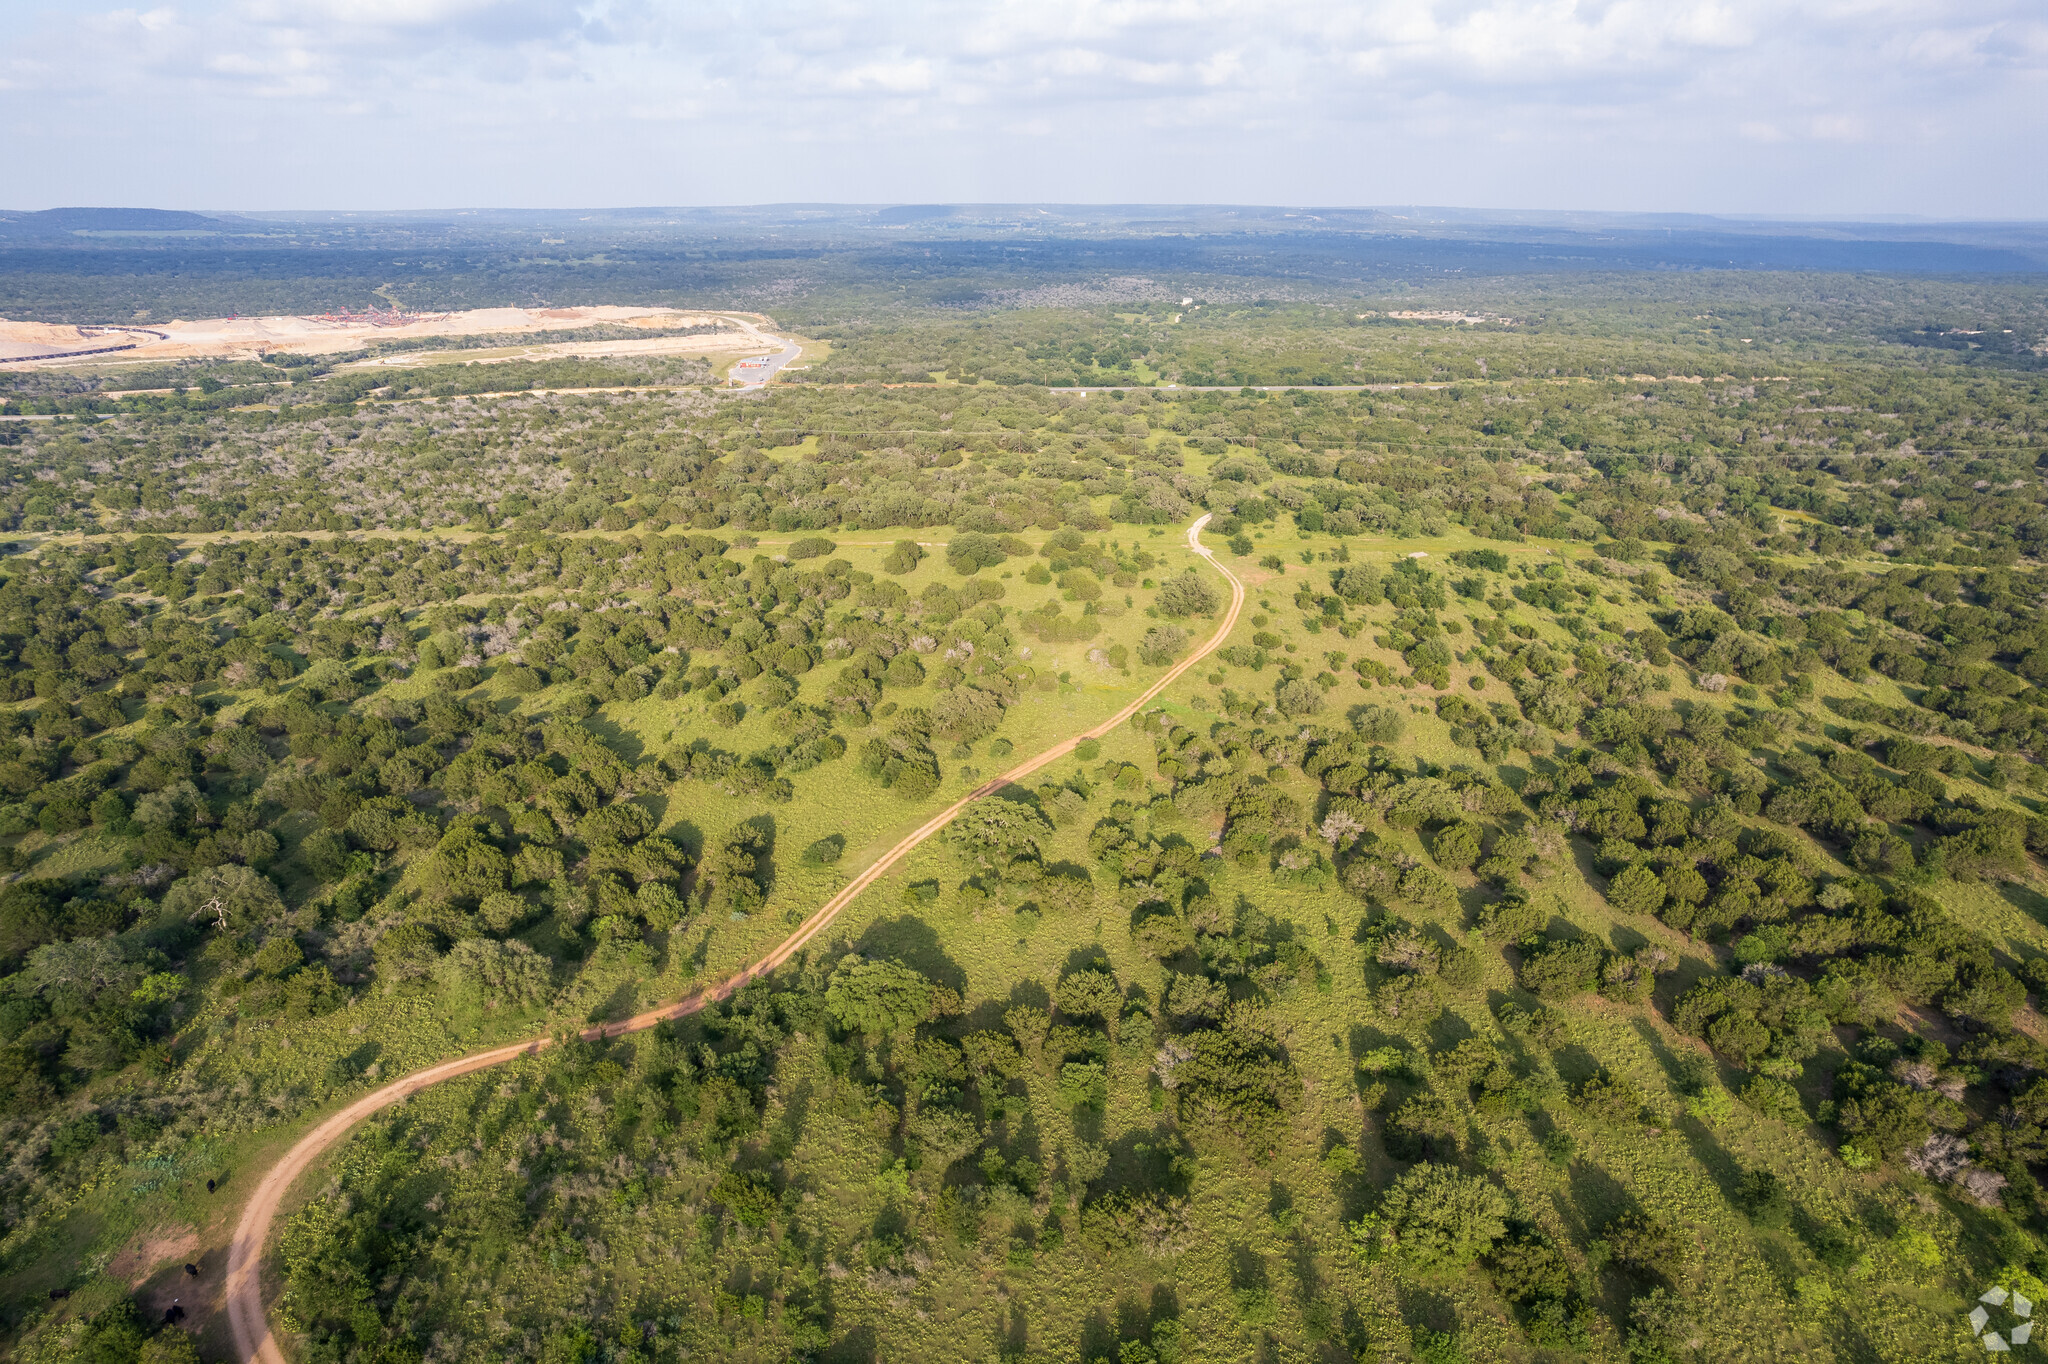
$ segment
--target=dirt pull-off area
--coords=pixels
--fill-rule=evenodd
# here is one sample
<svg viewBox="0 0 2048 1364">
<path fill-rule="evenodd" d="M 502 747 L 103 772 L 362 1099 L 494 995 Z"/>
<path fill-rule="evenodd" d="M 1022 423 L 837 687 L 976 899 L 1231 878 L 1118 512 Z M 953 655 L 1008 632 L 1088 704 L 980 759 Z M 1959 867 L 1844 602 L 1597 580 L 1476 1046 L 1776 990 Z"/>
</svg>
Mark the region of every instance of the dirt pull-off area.
<svg viewBox="0 0 2048 1364">
<path fill-rule="evenodd" d="M 200 1234 L 193 1228 L 173 1225 L 142 1232 L 119 1251 L 106 1269 L 107 1276 L 132 1288 L 138 1306 L 147 1321 L 173 1323 L 193 1334 L 201 1333 L 218 1317 L 224 1304 L 224 1258 L 217 1248 L 209 1258 L 202 1250 Z"/>
<path fill-rule="evenodd" d="M 136 1288 L 147 1282 L 159 1268 L 169 1264 L 182 1272 L 183 1265 L 192 1260 L 199 1251 L 200 1239 L 196 1229 L 172 1226 L 152 1229 L 139 1235 L 120 1250 L 109 1263 L 106 1271 L 109 1276 Z"/>
<path fill-rule="evenodd" d="M 685 355 L 760 349 L 763 343 L 749 320 L 698 311 L 608 305 L 549 309 L 496 308 L 430 315 L 384 313 L 219 318 L 98 326 L 22 322 L 0 319 L 0 366 L 13 367 L 204 358 L 251 358 L 277 352 L 325 355 L 357 350 L 382 342 L 503 335 L 511 345 L 522 335 L 595 327 L 626 328 L 649 332 L 650 336 L 548 343 L 534 349 L 554 355 Z M 661 336 L 653 333 L 696 327 L 716 329 L 685 336 Z M 460 351 L 435 358 L 473 359 L 477 353 Z M 423 353 L 412 349 L 404 358 L 415 359 Z"/>
</svg>

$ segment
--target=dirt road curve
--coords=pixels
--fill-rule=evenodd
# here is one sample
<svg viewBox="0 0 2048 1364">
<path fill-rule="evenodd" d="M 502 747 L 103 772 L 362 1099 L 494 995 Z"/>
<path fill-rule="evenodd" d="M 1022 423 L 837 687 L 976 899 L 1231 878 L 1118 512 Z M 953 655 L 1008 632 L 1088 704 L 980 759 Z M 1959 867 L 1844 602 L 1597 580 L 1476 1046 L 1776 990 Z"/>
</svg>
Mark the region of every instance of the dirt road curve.
<svg viewBox="0 0 2048 1364">
<path fill-rule="evenodd" d="M 236 1356 L 250 1364 L 288 1364 L 267 1319 L 260 1276 L 262 1254 L 283 1197 L 310 1165 L 360 1121 L 424 1088 L 541 1050 L 550 1040 L 544 1036 L 439 1063 L 364 1095 L 320 1123 L 264 1173 L 244 1210 L 229 1249 L 226 1296 Z M 1222 643 L 1237 621 L 1245 599 L 1245 587 L 1199 543 L 1199 533 L 1211 518 L 1206 513 L 1187 528 L 1188 545 L 1229 581 L 1232 599 L 1215 634 L 1129 705 L 1094 728 L 1059 743 L 975 789 L 906 836 L 821 907 L 770 953 L 731 978 L 676 1002 L 584 1033 L 587 1038 L 619 1036 L 685 1016 L 723 999 L 748 982 L 781 966 L 825 929 L 848 904 L 910 852 L 956 817 L 966 806 L 1070 753 L 1084 739 L 1099 738 L 1125 721 Z"/>
</svg>

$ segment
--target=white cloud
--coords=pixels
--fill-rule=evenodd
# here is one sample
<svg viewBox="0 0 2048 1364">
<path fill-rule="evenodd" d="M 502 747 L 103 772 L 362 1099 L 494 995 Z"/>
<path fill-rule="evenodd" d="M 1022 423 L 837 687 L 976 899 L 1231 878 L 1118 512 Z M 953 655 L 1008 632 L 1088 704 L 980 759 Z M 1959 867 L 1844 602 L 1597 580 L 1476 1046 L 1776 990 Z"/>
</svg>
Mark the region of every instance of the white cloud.
<svg viewBox="0 0 2048 1364">
<path fill-rule="evenodd" d="M 927 59 L 899 59 L 872 61 L 840 73 L 831 80 L 831 87 L 835 92 L 847 94 L 863 94 L 871 92 L 898 94 L 920 93 L 930 90 L 932 85 L 932 65 Z"/>
<path fill-rule="evenodd" d="M 2048 29 L 2036 0 L 1360 0 L 1322 7 L 1277 0 L 781 0 L 182 0 L 152 8 L 22 0 L 0 12 L 0 112 L 38 132 L 14 146 L 13 200 L 27 204 L 111 193 L 93 148 L 144 128 L 206 147 L 219 126 L 236 129 L 235 159 L 138 184 L 120 197 L 219 205 L 289 202 L 642 202 L 812 198 L 1093 197 L 1520 203 L 1575 206 L 1914 211 L 1936 200 L 2048 215 L 2042 178 L 1988 173 L 2048 135 Z M 324 147 L 364 170 L 354 183 L 312 171 Z M 1901 148 L 1888 162 L 1844 166 L 1843 144 Z M 250 157 L 308 170 L 250 178 Z M 1375 149 L 1369 169 L 1330 155 L 1351 146 Z M 516 194 L 495 178 L 508 163 L 524 168 Z M 712 158 L 738 136 L 754 154 Z"/>
<path fill-rule="evenodd" d="M 1837 142 L 1863 142 L 1868 136 L 1867 125 L 1862 118 L 1848 115 L 1820 115 L 1811 120 L 1812 135 L 1818 139 Z"/>
</svg>

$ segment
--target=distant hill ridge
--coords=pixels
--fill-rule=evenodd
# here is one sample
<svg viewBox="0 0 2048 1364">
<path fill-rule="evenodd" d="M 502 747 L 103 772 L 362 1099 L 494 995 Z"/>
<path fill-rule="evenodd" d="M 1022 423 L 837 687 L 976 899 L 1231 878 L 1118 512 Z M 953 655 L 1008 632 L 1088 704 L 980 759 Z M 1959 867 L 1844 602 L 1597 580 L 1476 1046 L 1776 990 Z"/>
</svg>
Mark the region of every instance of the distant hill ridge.
<svg viewBox="0 0 2048 1364">
<path fill-rule="evenodd" d="M 221 226 L 220 220 L 192 212 L 143 208 L 65 207 L 33 212 L 0 210 L 0 230 L 64 232 L 82 231 L 160 231 L 205 230 Z"/>
</svg>

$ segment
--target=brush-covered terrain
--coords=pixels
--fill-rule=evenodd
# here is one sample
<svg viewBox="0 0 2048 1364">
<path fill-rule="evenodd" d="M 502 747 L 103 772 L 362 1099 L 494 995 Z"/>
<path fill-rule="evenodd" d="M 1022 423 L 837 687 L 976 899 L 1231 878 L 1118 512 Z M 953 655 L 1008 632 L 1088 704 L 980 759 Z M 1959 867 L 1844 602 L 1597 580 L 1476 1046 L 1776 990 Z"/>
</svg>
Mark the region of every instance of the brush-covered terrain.
<svg viewBox="0 0 2048 1364">
<path fill-rule="evenodd" d="M 347 1097 L 482 1044 L 553 1033 L 562 1045 L 428 1090 L 365 1123 L 300 1189 L 267 1262 L 274 1324 L 305 1361 L 1030 1360 L 1905 1360 L 1976 1352 L 1967 1312 L 1995 1284 L 2048 1301 L 2048 1034 L 2032 1000 L 2048 986 L 2045 796 L 2048 389 L 2030 366 L 1858 333 L 1861 303 L 1824 303 L 1767 355 L 1697 319 L 1770 292 L 1759 279 L 1669 288 L 1647 321 L 1606 299 L 1509 298 L 1480 326 L 1394 317 L 1429 298 L 1138 311 L 1112 306 L 807 319 L 831 356 L 762 394 L 708 389 L 474 397 L 475 383 L 370 391 L 344 371 L 190 365 L 172 392 L 127 396 L 118 370 L 8 376 L 0 506 L 12 551 L 0 564 L 0 1309 L 14 1358 L 121 1363 L 227 1357 L 218 1293 L 234 1210 L 284 1146 Z M 1114 715 L 1218 628 L 1231 586 L 1185 539 L 1204 513 L 1203 543 L 1250 592 L 1230 637 L 1127 724 L 973 806 L 858 899 L 794 962 L 692 1018 L 606 1043 L 571 1036 L 738 972 L 911 829 L 995 774 Z M 1296 378 L 1412 384 L 1351 392 L 1153 387 Z"/>
</svg>

